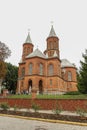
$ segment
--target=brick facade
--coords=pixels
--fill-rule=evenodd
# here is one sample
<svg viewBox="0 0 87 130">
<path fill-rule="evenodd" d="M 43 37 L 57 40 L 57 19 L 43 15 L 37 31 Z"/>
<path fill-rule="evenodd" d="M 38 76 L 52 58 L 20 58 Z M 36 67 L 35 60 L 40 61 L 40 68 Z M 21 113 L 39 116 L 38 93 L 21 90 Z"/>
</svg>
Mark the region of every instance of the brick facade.
<svg viewBox="0 0 87 130">
<path fill-rule="evenodd" d="M 32 42 L 31 44 L 31 39 L 29 44 L 29 40 L 30 36 L 28 33 L 28 38 L 27 36 L 28 42 L 26 39 L 26 43 L 23 44 L 23 47 L 22 60 L 19 64 L 18 81 L 17 89 L 17 93 L 22 93 L 26 91 L 27 93 L 31 92 L 30 89 L 35 88 L 37 89 L 37 93 L 51 93 L 49 94 L 56 93 L 61 93 L 69 91 L 77 91 L 77 86 L 76 88 L 77 83 L 76 76 L 76 67 L 73 65 L 69 66 L 71 65 L 62 66 L 62 60 L 60 59 L 59 48 L 59 39 L 56 35 L 54 31 L 53 26 L 52 27 L 50 33 L 50 34 L 47 39 L 47 45 L 46 49 L 42 55 L 42 52 L 38 49 L 37 48 L 34 52 L 33 49 L 34 46 Z M 71 79 L 68 78 L 71 76 Z"/>
</svg>

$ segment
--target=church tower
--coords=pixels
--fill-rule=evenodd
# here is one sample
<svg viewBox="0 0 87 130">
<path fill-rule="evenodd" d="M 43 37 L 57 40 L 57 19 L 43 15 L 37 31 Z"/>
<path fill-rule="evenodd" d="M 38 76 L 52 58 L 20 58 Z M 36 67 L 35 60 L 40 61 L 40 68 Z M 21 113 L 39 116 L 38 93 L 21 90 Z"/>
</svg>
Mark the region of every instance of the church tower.
<svg viewBox="0 0 87 130">
<path fill-rule="evenodd" d="M 49 58 L 51 57 L 58 56 L 56 57 L 60 58 L 59 53 L 59 39 L 56 34 L 54 30 L 53 25 L 52 25 L 49 35 L 47 38 L 47 48 L 45 52 L 46 56 L 47 54 Z"/>
<path fill-rule="evenodd" d="M 28 34 L 24 44 L 23 45 L 23 50 L 22 57 L 22 61 L 25 61 L 26 56 L 33 52 L 33 44 L 31 39 L 30 36 L 29 31 Z"/>
</svg>

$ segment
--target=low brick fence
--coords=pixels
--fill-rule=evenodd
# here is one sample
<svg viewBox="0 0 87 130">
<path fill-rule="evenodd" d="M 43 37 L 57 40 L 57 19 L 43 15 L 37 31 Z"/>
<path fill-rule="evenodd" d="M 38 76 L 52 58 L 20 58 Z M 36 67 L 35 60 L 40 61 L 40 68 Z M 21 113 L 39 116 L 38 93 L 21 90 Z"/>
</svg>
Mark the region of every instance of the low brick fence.
<svg viewBox="0 0 87 130">
<path fill-rule="evenodd" d="M 0 98 L 0 103 L 5 102 L 6 102 L 11 106 L 9 107 L 14 107 L 14 105 L 19 106 L 22 108 L 30 108 L 33 102 L 36 104 L 37 104 L 42 108 L 40 109 L 49 110 L 54 110 L 52 109 L 56 108 L 57 104 L 59 105 L 57 106 L 61 106 L 63 110 L 70 111 L 74 111 L 78 108 L 81 108 L 87 110 L 87 100 L 85 99 L 33 99 L 35 100 L 29 99 L 14 99 L 4 98 Z"/>
</svg>

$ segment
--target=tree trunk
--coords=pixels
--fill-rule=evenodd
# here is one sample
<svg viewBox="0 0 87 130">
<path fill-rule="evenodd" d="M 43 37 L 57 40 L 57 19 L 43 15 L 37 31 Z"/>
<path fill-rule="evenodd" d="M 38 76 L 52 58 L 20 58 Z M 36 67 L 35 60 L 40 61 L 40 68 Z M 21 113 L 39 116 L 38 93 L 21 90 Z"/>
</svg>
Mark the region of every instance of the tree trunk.
<svg viewBox="0 0 87 130">
<path fill-rule="evenodd" d="M 1 95 L 2 83 L 3 79 L 0 79 L 0 93 Z"/>
</svg>

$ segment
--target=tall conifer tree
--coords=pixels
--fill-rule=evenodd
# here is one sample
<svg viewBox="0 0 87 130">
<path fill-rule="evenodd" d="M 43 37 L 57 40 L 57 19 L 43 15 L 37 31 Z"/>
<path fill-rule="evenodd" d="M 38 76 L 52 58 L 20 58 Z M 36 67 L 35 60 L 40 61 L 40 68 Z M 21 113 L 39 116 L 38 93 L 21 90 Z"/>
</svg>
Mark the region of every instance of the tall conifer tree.
<svg viewBox="0 0 87 130">
<path fill-rule="evenodd" d="M 80 61 L 81 66 L 79 71 L 78 80 L 78 88 L 81 93 L 87 94 L 87 49 L 86 49 L 84 54 L 82 54 L 82 58 L 83 56 L 84 61 Z"/>
</svg>

